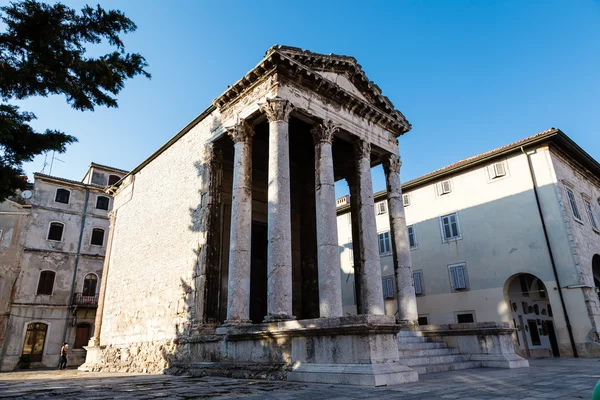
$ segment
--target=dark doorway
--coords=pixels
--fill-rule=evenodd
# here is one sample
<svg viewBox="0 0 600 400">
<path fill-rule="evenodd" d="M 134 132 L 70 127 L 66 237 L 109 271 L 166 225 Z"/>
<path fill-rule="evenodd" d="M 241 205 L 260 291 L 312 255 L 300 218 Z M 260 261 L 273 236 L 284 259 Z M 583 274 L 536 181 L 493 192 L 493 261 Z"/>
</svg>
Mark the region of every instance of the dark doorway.
<svg viewBox="0 0 600 400">
<path fill-rule="evenodd" d="M 262 323 L 267 313 L 267 248 L 268 244 L 267 239 L 267 224 L 254 221 L 252 223 L 251 266 L 250 295 L 250 318 L 253 323 Z"/>
<path fill-rule="evenodd" d="M 553 322 L 551 321 L 545 320 L 547 321 L 542 321 L 545 326 L 545 331 L 548 335 L 552 351 L 553 356 L 556 357 L 560 357 L 560 355 L 558 343 L 555 331 L 553 324 Z"/>
<path fill-rule="evenodd" d="M 76 331 L 75 342 L 73 348 L 76 349 L 80 349 L 88 343 L 90 336 L 90 324 L 85 323 L 77 324 Z"/>
</svg>

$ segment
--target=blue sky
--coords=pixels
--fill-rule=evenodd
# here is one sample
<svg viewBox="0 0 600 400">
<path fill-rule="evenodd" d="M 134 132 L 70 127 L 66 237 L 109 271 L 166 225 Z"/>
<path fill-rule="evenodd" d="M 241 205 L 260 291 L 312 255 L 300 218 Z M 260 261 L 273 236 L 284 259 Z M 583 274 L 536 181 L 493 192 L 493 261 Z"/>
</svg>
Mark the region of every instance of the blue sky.
<svg viewBox="0 0 600 400">
<path fill-rule="evenodd" d="M 57 157 L 65 162 L 55 162 L 52 174 L 73 179 L 81 179 L 90 160 L 125 169 L 134 168 L 209 105 L 211 101 L 256 64 L 271 45 L 278 44 L 292 45 L 317 52 L 352 55 L 412 124 L 414 128 L 399 140 L 403 162 L 402 180 L 411 179 L 461 159 L 508 143 L 552 127 L 560 128 L 595 158 L 600 160 L 600 109 L 600 2 L 591 0 L 565 1 L 339 1 L 209 1 L 99 0 L 103 8 L 119 8 L 139 26 L 136 32 L 125 37 L 126 49 L 143 54 L 148 59 L 152 80 L 137 78 L 127 83 L 119 98 L 119 109 L 97 108 L 96 112 L 81 112 L 70 109 L 62 97 L 38 98 L 20 102 L 23 108 L 37 114 L 36 129 L 60 129 L 79 138 L 79 142 Z M 24 166 L 29 174 L 42 170 L 43 156 Z M 380 168 L 373 173 L 375 191 L 385 188 Z M 70 6 L 81 8 L 86 1 L 64 1 Z M 345 194 L 344 185 L 339 185 L 338 195 Z"/>
</svg>

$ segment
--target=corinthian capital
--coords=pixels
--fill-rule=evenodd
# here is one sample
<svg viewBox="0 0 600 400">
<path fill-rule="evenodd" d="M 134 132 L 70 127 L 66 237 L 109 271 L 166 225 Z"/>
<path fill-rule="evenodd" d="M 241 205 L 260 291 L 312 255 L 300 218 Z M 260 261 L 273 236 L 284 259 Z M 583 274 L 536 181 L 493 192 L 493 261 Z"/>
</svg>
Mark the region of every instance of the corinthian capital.
<svg viewBox="0 0 600 400">
<path fill-rule="evenodd" d="M 355 143 L 354 147 L 355 151 L 355 155 L 359 158 L 370 158 L 371 151 L 371 147 L 370 143 L 364 140 L 359 140 Z"/>
<path fill-rule="evenodd" d="M 383 166 L 386 174 L 393 173 L 398 173 L 400 172 L 400 168 L 402 165 L 402 163 L 399 156 L 395 154 L 388 154 L 383 157 Z"/>
<path fill-rule="evenodd" d="M 230 127 L 225 128 L 228 134 L 232 139 L 236 143 L 246 141 L 250 139 L 254 134 L 254 130 L 245 120 L 241 120 L 241 121 Z"/>
<path fill-rule="evenodd" d="M 265 113 L 269 122 L 275 122 L 279 121 L 283 122 L 287 122 L 289 118 L 290 113 L 293 109 L 293 105 L 287 100 L 278 97 L 271 99 L 267 99 L 266 102 L 260 105 L 261 110 Z"/>
<path fill-rule="evenodd" d="M 319 124 L 314 125 L 311 130 L 314 140 L 315 144 L 321 142 L 325 142 L 331 144 L 333 140 L 334 134 L 339 130 L 339 126 L 334 124 L 330 119 Z"/>
</svg>

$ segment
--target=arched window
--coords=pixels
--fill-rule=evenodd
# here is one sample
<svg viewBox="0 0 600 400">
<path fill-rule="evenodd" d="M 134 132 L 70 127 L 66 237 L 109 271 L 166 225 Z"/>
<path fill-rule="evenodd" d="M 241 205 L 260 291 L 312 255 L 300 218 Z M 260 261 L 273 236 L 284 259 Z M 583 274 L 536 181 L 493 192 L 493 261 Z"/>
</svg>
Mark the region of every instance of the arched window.
<svg viewBox="0 0 600 400">
<path fill-rule="evenodd" d="M 56 190 L 55 201 L 55 202 L 67 204 L 69 203 L 70 195 L 70 191 L 65 189 L 60 188 Z"/>
<path fill-rule="evenodd" d="M 56 272 L 47 270 L 45 271 L 41 271 L 38 284 L 37 291 L 37 295 L 53 295 L 53 289 L 55 278 Z"/>
<path fill-rule="evenodd" d="M 49 240 L 56 241 L 62 241 L 63 237 L 64 228 L 64 224 L 59 222 L 51 222 L 49 227 L 47 239 Z"/>
<path fill-rule="evenodd" d="M 22 355 L 25 356 L 30 356 L 31 362 L 38 362 L 42 361 L 43 352 L 48 325 L 41 323 L 28 323 L 25 339 L 23 346 Z"/>
<path fill-rule="evenodd" d="M 103 246 L 104 237 L 104 233 L 105 233 L 104 229 L 98 228 L 93 228 L 92 232 L 91 241 L 91 245 Z"/>
<path fill-rule="evenodd" d="M 108 186 L 113 185 L 118 182 L 121 178 L 120 176 L 114 175 L 109 175 L 108 182 Z"/>
<path fill-rule="evenodd" d="M 85 296 L 94 296 L 96 293 L 96 291 L 98 279 L 96 275 L 92 273 L 85 275 L 83 290 L 82 295 Z"/>
<path fill-rule="evenodd" d="M 96 204 L 96 208 L 99 209 L 104 210 L 108 210 L 109 206 L 109 198 L 105 196 L 98 196 L 97 199 Z"/>
</svg>

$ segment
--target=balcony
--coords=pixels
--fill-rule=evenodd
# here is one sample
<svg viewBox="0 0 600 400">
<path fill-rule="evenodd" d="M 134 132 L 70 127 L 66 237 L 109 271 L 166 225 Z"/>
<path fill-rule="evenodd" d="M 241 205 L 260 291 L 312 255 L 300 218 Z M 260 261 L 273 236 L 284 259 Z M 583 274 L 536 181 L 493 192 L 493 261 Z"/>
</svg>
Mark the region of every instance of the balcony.
<svg viewBox="0 0 600 400">
<path fill-rule="evenodd" d="M 93 308 L 97 307 L 98 303 L 98 294 L 90 295 L 85 295 L 82 293 L 75 293 L 73 297 L 72 305 L 75 305 L 79 307 L 88 307 Z"/>
</svg>

